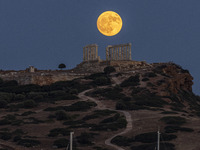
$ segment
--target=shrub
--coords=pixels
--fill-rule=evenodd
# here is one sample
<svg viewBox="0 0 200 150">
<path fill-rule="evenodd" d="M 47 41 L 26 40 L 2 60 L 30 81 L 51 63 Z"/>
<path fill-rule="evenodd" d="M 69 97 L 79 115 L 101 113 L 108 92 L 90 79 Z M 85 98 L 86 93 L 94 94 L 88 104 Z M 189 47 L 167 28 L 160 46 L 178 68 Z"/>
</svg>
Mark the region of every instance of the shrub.
<svg viewBox="0 0 200 150">
<path fill-rule="evenodd" d="M 13 100 L 14 96 L 15 95 L 11 93 L 1 92 L 0 93 L 0 100 L 5 100 L 7 102 L 11 102 Z"/>
<path fill-rule="evenodd" d="M 35 114 L 36 112 L 31 111 L 27 111 L 23 113 L 22 112 L 21 116 L 27 116 L 31 114 Z"/>
<path fill-rule="evenodd" d="M 109 150 L 107 148 L 103 148 L 98 146 L 94 146 L 96 147 L 93 147 L 93 149 L 98 150 Z"/>
<path fill-rule="evenodd" d="M 153 72 L 148 72 L 147 74 L 146 72 L 144 76 L 147 77 L 156 77 L 157 75 Z"/>
<path fill-rule="evenodd" d="M 17 94 L 17 96 L 16 94 L 14 98 L 15 100 L 16 101 L 23 101 L 25 99 L 25 95 L 21 94 Z"/>
<path fill-rule="evenodd" d="M 166 123 L 166 124 L 175 125 L 181 125 L 185 123 L 186 123 L 186 119 L 182 117 L 176 116 L 167 116 L 160 119 L 160 120 Z"/>
<path fill-rule="evenodd" d="M 17 129 L 11 133 L 14 135 L 21 135 L 25 134 L 23 130 L 21 129 Z"/>
<path fill-rule="evenodd" d="M 94 125 L 93 123 L 92 128 L 91 130 L 96 131 L 106 131 L 110 130 L 115 131 L 119 129 L 124 128 L 126 127 L 127 123 L 126 118 L 125 120 L 124 116 L 120 116 L 118 119 L 113 122 L 110 122 L 110 119 L 102 122 L 98 125 Z"/>
<path fill-rule="evenodd" d="M 57 120 L 68 120 L 72 118 L 63 111 L 61 109 L 60 111 L 56 111 L 55 115 Z"/>
<path fill-rule="evenodd" d="M 62 148 L 67 147 L 67 146 L 69 142 L 69 140 L 64 138 L 59 138 L 61 139 L 55 140 L 53 145 L 57 146 L 58 148 Z"/>
<path fill-rule="evenodd" d="M 33 100 L 27 100 L 23 102 L 23 107 L 29 109 L 29 108 L 33 108 L 37 106 L 37 103 Z"/>
<path fill-rule="evenodd" d="M 111 144 L 112 143 L 119 146 L 130 146 L 130 143 L 134 141 L 133 140 L 127 137 L 121 136 L 117 136 L 111 140 Z"/>
<path fill-rule="evenodd" d="M 165 132 L 168 133 L 174 133 L 179 131 L 186 132 L 193 132 L 194 130 L 190 128 L 181 127 L 177 126 L 166 126 L 165 128 Z"/>
<path fill-rule="evenodd" d="M 161 114 L 179 114 L 177 112 L 169 111 L 165 111 L 161 112 Z"/>
<path fill-rule="evenodd" d="M 129 78 L 121 83 L 121 86 L 124 87 L 132 86 L 136 86 L 140 84 L 140 81 L 139 77 L 140 77 L 138 73 L 137 75 L 129 77 Z"/>
<path fill-rule="evenodd" d="M 142 81 L 149 81 L 149 78 L 143 78 Z"/>
<path fill-rule="evenodd" d="M 157 133 L 155 132 L 148 132 L 150 133 L 146 133 L 140 134 L 135 136 L 135 140 L 136 142 L 149 143 L 153 143 L 157 141 Z M 163 133 L 161 135 L 162 137 L 161 141 L 169 141 L 174 139 L 178 137 L 175 135 L 170 135 Z"/>
<path fill-rule="evenodd" d="M 18 82 L 15 80 L 11 80 L 9 81 L 4 81 L 2 85 L 0 86 L 5 87 L 13 87 L 18 85 Z"/>
<path fill-rule="evenodd" d="M 99 77 L 94 80 L 94 84 L 98 86 L 109 85 L 111 82 L 109 78 L 105 77 Z"/>
<path fill-rule="evenodd" d="M 115 68 L 112 66 L 108 66 L 104 68 L 104 72 L 105 74 L 109 74 L 113 72 L 116 72 Z"/>
<path fill-rule="evenodd" d="M 0 100 L 0 108 L 6 108 L 6 107 L 8 103 L 8 102 L 4 100 Z"/>
<path fill-rule="evenodd" d="M 156 144 L 144 144 L 146 145 L 133 146 L 132 145 L 131 150 L 151 150 L 155 149 Z M 175 145 L 174 144 L 168 143 L 161 143 L 160 145 L 160 149 L 164 149 L 165 147 L 169 148 L 166 150 L 175 150 L 174 146 L 175 148 Z"/>
<path fill-rule="evenodd" d="M 31 139 L 22 139 L 18 141 L 18 145 L 21 145 L 25 147 L 31 147 L 40 145 L 40 141 Z"/>
<path fill-rule="evenodd" d="M 76 89 L 70 89 L 69 93 L 72 94 L 78 95 L 76 94 L 78 94 L 78 90 Z"/>
<path fill-rule="evenodd" d="M 49 131 L 51 132 L 47 135 L 50 137 L 57 137 L 59 135 L 63 135 L 64 136 L 69 135 L 70 131 L 66 128 L 56 128 Z"/>
<path fill-rule="evenodd" d="M 108 123 L 117 121 L 119 119 L 120 115 L 118 112 L 117 114 L 116 114 L 112 117 L 107 118 L 101 121 L 100 123 Z"/>
<path fill-rule="evenodd" d="M 80 101 L 78 102 L 77 102 L 69 106 L 66 106 L 64 107 L 65 111 L 86 111 L 90 109 L 92 107 L 96 106 L 97 104 L 93 102 L 84 101 Z"/>
<path fill-rule="evenodd" d="M 17 142 L 21 140 L 22 139 L 20 135 L 18 135 L 13 138 L 13 142 Z"/>
<path fill-rule="evenodd" d="M 164 73 L 163 72 L 163 69 L 167 67 L 167 65 L 165 64 L 158 66 L 157 67 L 153 69 L 153 72 L 160 74 Z"/>
<path fill-rule="evenodd" d="M 8 140 L 12 138 L 12 136 L 10 132 L 0 132 L 0 139 L 7 140 Z"/>
<path fill-rule="evenodd" d="M 116 87 L 112 88 L 98 89 L 96 90 L 91 93 L 90 92 L 91 96 L 98 97 L 99 97 L 99 95 L 111 100 L 119 100 L 124 98 L 125 96 L 122 92 L 121 94 L 122 88 Z"/>
<path fill-rule="evenodd" d="M 83 132 L 82 134 L 81 132 L 81 135 L 77 137 L 78 144 L 79 143 L 82 145 L 93 145 L 93 142 L 90 140 L 94 138 L 94 134 L 90 133 Z"/>
</svg>

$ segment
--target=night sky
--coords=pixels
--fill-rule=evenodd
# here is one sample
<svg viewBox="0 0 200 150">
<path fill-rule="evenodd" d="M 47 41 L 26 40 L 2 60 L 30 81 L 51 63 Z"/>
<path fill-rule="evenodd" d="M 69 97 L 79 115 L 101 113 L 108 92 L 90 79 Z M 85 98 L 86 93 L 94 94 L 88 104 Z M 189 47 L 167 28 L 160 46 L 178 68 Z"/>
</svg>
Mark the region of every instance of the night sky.
<svg viewBox="0 0 200 150">
<path fill-rule="evenodd" d="M 200 0 L 0 0 L 0 69 L 7 70 L 23 70 L 30 65 L 32 65 L 39 69 L 57 69 L 58 64 L 65 63 L 68 69 L 74 67 L 82 61 L 82 48 L 86 45 L 96 43 L 99 47 L 99 54 L 101 59 L 105 59 L 105 49 L 107 45 L 121 44 L 126 43 L 132 43 L 132 60 L 145 61 L 149 63 L 156 62 L 167 62 L 171 61 L 181 65 L 184 69 L 188 69 L 194 78 L 194 83 L 193 90 L 196 94 L 200 95 L 200 45 Z M 121 17 L 123 21 L 123 27 L 119 34 L 112 37 L 106 37 L 99 32 L 96 26 L 96 22 L 99 15 L 103 12 L 109 10 L 117 12 Z"/>
</svg>

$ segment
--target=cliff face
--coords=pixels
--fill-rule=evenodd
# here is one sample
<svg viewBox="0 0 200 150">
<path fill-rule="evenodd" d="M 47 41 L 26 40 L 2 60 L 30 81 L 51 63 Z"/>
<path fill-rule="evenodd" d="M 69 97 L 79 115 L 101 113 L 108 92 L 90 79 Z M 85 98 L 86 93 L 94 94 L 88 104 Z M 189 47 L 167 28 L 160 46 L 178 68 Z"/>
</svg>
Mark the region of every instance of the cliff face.
<svg viewBox="0 0 200 150">
<path fill-rule="evenodd" d="M 167 65 L 163 70 L 164 73 L 169 76 L 168 81 L 167 89 L 168 87 L 169 89 L 172 93 L 177 94 L 179 90 L 182 90 L 192 92 L 193 78 L 187 70 L 183 70 L 183 69 L 176 65 Z"/>
</svg>

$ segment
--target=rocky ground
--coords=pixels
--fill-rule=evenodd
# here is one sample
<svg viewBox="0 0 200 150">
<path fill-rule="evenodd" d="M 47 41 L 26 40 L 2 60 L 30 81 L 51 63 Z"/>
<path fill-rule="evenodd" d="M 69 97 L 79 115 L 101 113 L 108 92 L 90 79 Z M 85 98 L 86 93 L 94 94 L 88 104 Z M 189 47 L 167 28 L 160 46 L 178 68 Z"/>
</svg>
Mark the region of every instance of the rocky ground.
<svg viewBox="0 0 200 150">
<path fill-rule="evenodd" d="M 179 66 L 171 63 L 163 63 L 161 64 L 153 64 L 146 68 L 123 72 L 103 73 L 98 73 L 76 80 L 55 83 L 49 86 L 44 86 L 28 85 L 22 86 L 18 85 L 14 82 L 7 82 L 1 81 L 0 86 L 0 145 L 0 149 L 17 150 L 22 150 L 31 149 L 38 150 L 65 149 L 69 142 L 69 132 L 74 131 L 74 149 L 81 150 L 110 150 L 115 149 L 124 150 L 149 150 L 156 146 L 157 135 L 156 133 L 159 128 L 161 135 L 161 148 L 166 147 L 171 150 L 199 150 L 200 145 L 198 141 L 200 137 L 200 129 L 199 125 L 200 121 L 200 98 L 192 93 L 192 78 L 188 71 L 183 69 Z"/>
</svg>

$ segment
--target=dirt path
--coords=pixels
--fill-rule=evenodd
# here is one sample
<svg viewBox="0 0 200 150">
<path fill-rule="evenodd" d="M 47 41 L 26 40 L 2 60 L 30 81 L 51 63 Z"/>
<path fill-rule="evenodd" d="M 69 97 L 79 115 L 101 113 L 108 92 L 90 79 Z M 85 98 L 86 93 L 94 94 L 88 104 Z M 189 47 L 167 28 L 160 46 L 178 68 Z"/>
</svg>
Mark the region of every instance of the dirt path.
<svg viewBox="0 0 200 150">
<path fill-rule="evenodd" d="M 97 108 L 101 110 L 106 109 L 119 112 L 123 113 L 126 118 L 127 122 L 127 124 L 126 129 L 122 132 L 118 133 L 114 135 L 108 139 L 106 139 L 105 144 L 114 148 L 118 150 L 126 150 L 118 146 L 111 143 L 111 140 L 115 137 L 119 135 L 125 134 L 126 133 L 130 131 L 131 129 L 132 131 L 132 120 L 131 115 L 130 113 L 126 111 L 122 111 L 109 108 L 108 108 L 98 100 L 92 97 L 86 96 L 85 93 L 86 93 L 93 90 L 94 89 L 90 89 L 88 90 L 87 90 L 83 92 L 79 93 L 78 97 L 79 95 L 79 99 L 80 98 L 85 101 L 90 100 L 96 103 L 97 104 Z"/>
</svg>

